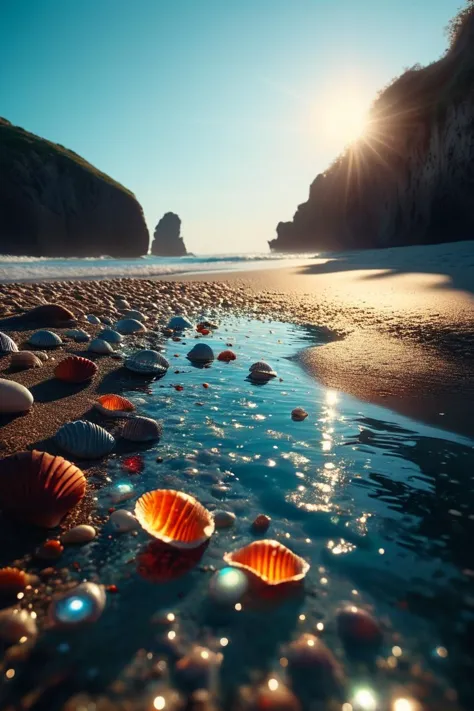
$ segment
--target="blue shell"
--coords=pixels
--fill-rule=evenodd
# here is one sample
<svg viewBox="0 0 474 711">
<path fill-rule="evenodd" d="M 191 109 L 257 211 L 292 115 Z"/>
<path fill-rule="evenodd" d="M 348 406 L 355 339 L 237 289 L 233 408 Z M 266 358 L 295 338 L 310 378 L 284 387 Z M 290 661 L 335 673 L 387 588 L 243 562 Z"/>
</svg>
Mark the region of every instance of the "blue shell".
<svg viewBox="0 0 474 711">
<path fill-rule="evenodd" d="M 193 362 L 209 362 L 215 359 L 214 353 L 212 349 L 208 344 L 204 343 L 197 343 L 191 350 L 187 355 L 188 359 Z"/>
<path fill-rule="evenodd" d="M 84 330 L 80 329 L 71 329 L 67 331 L 66 330 L 65 335 L 70 338 L 77 342 L 85 342 L 89 341 L 90 337 Z"/>
<path fill-rule="evenodd" d="M 172 330 L 181 331 L 186 329 L 193 328 L 193 324 L 186 318 L 181 316 L 176 316 L 171 318 L 169 322 L 167 327 Z"/>
<path fill-rule="evenodd" d="M 113 349 L 109 342 L 103 339 L 99 338 L 94 338 L 90 343 L 88 347 L 88 351 L 98 354 L 107 355 L 113 353 Z"/>
<path fill-rule="evenodd" d="M 116 330 L 120 333 L 125 335 L 130 334 L 137 332 L 143 332 L 147 330 L 145 326 L 139 321 L 134 319 L 126 318 L 118 321 L 115 325 Z"/>
<path fill-rule="evenodd" d="M 113 344 L 117 344 L 122 342 L 123 340 L 122 336 L 116 331 L 112 329 L 104 329 L 97 334 L 98 338 Z"/>
<path fill-rule="evenodd" d="M 18 348 L 16 344 L 6 333 L 0 332 L 0 352 L 18 352 Z"/>
<path fill-rule="evenodd" d="M 79 458 L 90 459 L 100 458 L 110 453 L 115 445 L 115 440 L 113 436 L 103 428 L 98 425 L 87 421 L 80 420 L 68 423 L 59 428 L 55 436 L 56 443 L 67 453 Z"/>
<path fill-rule="evenodd" d="M 51 331 L 47 330 L 39 330 L 32 334 L 29 339 L 28 343 L 36 347 L 47 348 L 54 348 L 62 344 L 62 340 L 58 335 Z"/>
</svg>

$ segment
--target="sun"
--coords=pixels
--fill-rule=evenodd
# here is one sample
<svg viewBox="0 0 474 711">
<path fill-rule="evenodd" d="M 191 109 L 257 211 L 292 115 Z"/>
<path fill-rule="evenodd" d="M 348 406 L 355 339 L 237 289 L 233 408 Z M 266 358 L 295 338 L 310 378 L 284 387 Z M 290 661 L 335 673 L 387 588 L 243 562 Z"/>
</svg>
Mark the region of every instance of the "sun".
<svg viewBox="0 0 474 711">
<path fill-rule="evenodd" d="M 369 118 L 367 106 L 360 100 L 355 97 L 341 97 L 326 104 L 324 107 L 321 118 L 321 128 L 327 139 L 334 140 L 345 145 L 352 143 L 365 136 L 368 130 L 369 124 Z"/>
</svg>

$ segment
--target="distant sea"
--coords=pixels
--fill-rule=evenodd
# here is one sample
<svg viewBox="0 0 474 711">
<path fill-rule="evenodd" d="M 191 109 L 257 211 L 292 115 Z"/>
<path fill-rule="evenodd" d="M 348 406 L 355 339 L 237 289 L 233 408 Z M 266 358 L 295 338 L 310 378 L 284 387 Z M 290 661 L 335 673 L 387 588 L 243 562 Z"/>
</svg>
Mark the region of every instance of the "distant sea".
<svg viewBox="0 0 474 711">
<path fill-rule="evenodd" d="M 319 257 L 313 253 L 306 255 L 257 253 L 253 254 L 216 254 L 189 256 L 178 258 L 165 258 L 148 255 L 140 258 L 120 259 L 107 257 L 95 258 L 43 258 L 0 255 L 0 282 L 72 279 L 93 279 L 123 277 L 137 277 L 146 278 L 180 274 L 229 271 L 242 271 L 289 266 L 296 266 L 307 263 L 309 259 Z"/>
</svg>

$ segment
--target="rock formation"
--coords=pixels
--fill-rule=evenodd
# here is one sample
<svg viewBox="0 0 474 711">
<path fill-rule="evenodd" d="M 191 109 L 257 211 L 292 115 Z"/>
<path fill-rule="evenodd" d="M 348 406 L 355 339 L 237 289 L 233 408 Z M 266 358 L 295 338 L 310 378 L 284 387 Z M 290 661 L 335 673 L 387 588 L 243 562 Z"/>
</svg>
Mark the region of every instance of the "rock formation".
<svg viewBox="0 0 474 711">
<path fill-rule="evenodd" d="M 155 228 L 154 237 L 151 250 L 153 255 L 168 257 L 179 257 L 187 255 L 187 251 L 183 239 L 180 234 L 181 224 L 181 220 L 178 215 L 172 212 L 167 212 L 160 220 Z"/>
<path fill-rule="evenodd" d="M 452 39 L 450 48 L 440 60 L 423 68 L 413 66 L 384 90 L 372 105 L 368 135 L 349 147 L 326 172 L 317 176 L 310 188 L 308 201 L 299 206 L 292 222 L 280 222 L 277 228 L 277 238 L 268 243 L 272 250 L 297 252 L 301 251 L 354 249 L 465 240 L 474 238 L 474 4 L 471 0 L 451 26 Z"/>
<path fill-rule="evenodd" d="M 33 256 L 68 257 L 87 257 L 107 255 L 115 257 L 139 256 L 148 253 L 149 237 L 142 210 L 134 195 L 72 151 L 28 132 L 0 117 L 0 253 Z"/>
</svg>

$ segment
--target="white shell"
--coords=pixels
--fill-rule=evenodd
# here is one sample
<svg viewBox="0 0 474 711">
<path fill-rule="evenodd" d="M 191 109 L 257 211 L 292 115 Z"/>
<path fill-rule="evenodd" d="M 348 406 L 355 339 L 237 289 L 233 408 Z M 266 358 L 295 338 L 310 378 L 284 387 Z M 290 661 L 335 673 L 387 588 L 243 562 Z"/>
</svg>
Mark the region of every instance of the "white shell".
<svg viewBox="0 0 474 711">
<path fill-rule="evenodd" d="M 122 336 L 116 331 L 112 329 L 104 329 L 98 333 L 97 337 L 112 344 L 117 344 L 122 342 L 123 340 Z"/>
<path fill-rule="evenodd" d="M 120 296 L 116 296 L 115 299 L 115 304 L 116 308 L 121 309 L 127 309 L 131 308 L 129 303 L 125 298 L 125 297 Z"/>
<path fill-rule="evenodd" d="M 234 525 L 236 518 L 235 514 L 231 512 L 223 510 L 216 510 L 213 514 L 215 525 L 217 529 L 228 528 Z"/>
<path fill-rule="evenodd" d="M 96 316 L 92 314 L 90 314 L 86 316 L 87 321 L 92 324 L 97 325 L 101 323 L 100 319 Z"/>
<path fill-rule="evenodd" d="M 142 350 L 135 353 L 126 360 L 125 365 L 126 368 L 134 372 L 152 375 L 152 374 L 157 375 L 164 374 L 170 365 L 166 358 L 157 351 L 153 350 Z"/>
<path fill-rule="evenodd" d="M 128 310 L 123 313 L 123 317 L 126 318 L 133 319 L 142 322 L 142 323 L 147 320 L 147 317 L 141 312 L 137 310 Z"/>
<path fill-rule="evenodd" d="M 77 342 L 87 342 L 90 338 L 89 334 L 82 329 L 70 329 L 65 332 L 65 335 L 70 338 Z"/>
<path fill-rule="evenodd" d="M 43 365 L 43 361 L 32 352 L 30 351 L 19 351 L 17 352 L 13 352 L 10 359 L 10 365 L 12 369 L 17 370 L 24 370 L 32 368 L 40 367 Z"/>
<path fill-rule="evenodd" d="M 45 348 L 54 348 L 62 344 L 61 338 L 56 334 L 51 331 L 47 330 L 39 330 L 32 334 L 29 339 L 28 343 L 36 347 Z"/>
<path fill-rule="evenodd" d="M 90 343 L 88 347 L 88 351 L 92 352 L 97 354 L 108 355 L 113 352 L 113 349 L 109 342 L 100 338 L 94 338 Z"/>
<path fill-rule="evenodd" d="M 96 531 L 94 527 L 86 524 L 81 524 L 69 530 L 62 534 L 60 539 L 63 544 L 84 544 L 93 540 L 96 536 Z"/>
<path fill-rule="evenodd" d="M 139 321 L 134 319 L 120 319 L 115 325 L 115 329 L 120 333 L 125 335 L 130 334 L 137 332 L 143 332 L 147 330 L 145 326 Z"/>
<path fill-rule="evenodd" d="M 16 382 L 4 379 L 0 379 L 0 413 L 19 413 L 28 411 L 32 406 L 34 399 L 32 393 L 24 386 Z"/>
<path fill-rule="evenodd" d="M 193 328 L 193 324 L 186 318 L 182 316 L 176 316 L 171 318 L 168 324 L 167 328 L 178 331 L 181 331 L 186 329 Z"/>
<path fill-rule="evenodd" d="M 15 342 L 6 334 L 0 331 L 0 352 L 8 353 L 9 352 L 17 352 L 18 348 Z"/>
<path fill-rule="evenodd" d="M 23 638 L 35 638 L 37 634 L 37 627 L 35 619 L 25 610 L 11 608 L 0 611 L 0 639 L 7 644 L 16 644 Z"/>
<path fill-rule="evenodd" d="M 114 447 L 115 443 L 114 437 L 103 428 L 96 424 L 88 421 L 80 420 L 68 423 L 60 427 L 55 436 L 56 443 L 65 451 L 70 454 L 79 458 L 92 459 L 99 458 L 110 453 Z"/>
<path fill-rule="evenodd" d="M 214 353 L 212 349 L 208 344 L 204 343 L 198 343 L 188 352 L 187 357 L 190 361 L 197 362 L 209 362 L 215 359 Z"/>
<path fill-rule="evenodd" d="M 71 589 L 64 593 L 57 594 L 52 599 L 48 613 L 48 618 L 50 623 L 56 626 L 70 628 L 83 624 L 96 621 L 100 616 L 104 609 L 106 601 L 106 595 L 103 587 L 91 582 L 85 582 Z"/>
<path fill-rule="evenodd" d="M 108 522 L 108 526 L 116 533 L 125 533 L 139 528 L 140 524 L 132 513 L 123 509 L 113 512 L 111 515 Z"/>
<path fill-rule="evenodd" d="M 163 429 L 162 423 L 149 418 L 139 416 L 130 419 L 126 422 L 121 433 L 123 438 L 135 442 L 145 442 L 159 440 L 162 435 Z"/>
</svg>

